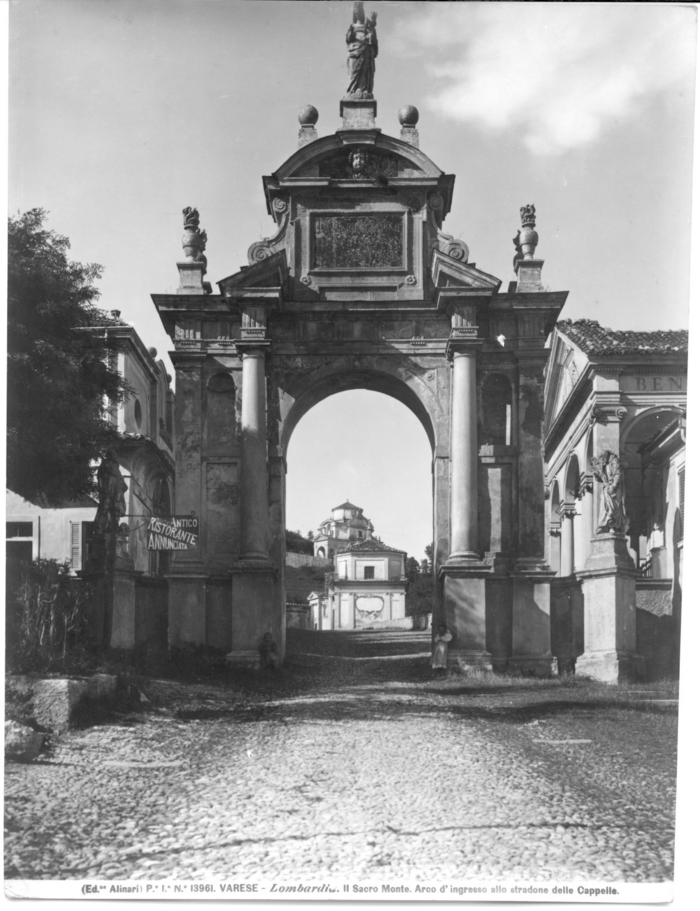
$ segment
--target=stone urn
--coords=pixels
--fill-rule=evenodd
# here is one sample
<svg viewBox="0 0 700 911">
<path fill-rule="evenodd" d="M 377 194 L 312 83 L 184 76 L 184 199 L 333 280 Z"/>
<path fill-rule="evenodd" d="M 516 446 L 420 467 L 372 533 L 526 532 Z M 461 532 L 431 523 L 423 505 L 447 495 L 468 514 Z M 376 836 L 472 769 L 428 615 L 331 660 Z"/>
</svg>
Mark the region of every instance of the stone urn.
<svg viewBox="0 0 700 911">
<path fill-rule="evenodd" d="M 519 233 L 519 239 L 520 249 L 524 259 L 532 259 L 539 240 L 537 231 L 530 225 L 524 225 Z"/>
<path fill-rule="evenodd" d="M 538 235 L 535 229 L 536 217 L 536 210 L 534 204 L 530 204 L 520 208 L 521 222 L 521 229 L 516 240 L 516 244 L 523 259 L 530 260 L 532 259 L 539 240 Z"/>
<path fill-rule="evenodd" d="M 187 259 L 192 261 L 196 261 L 200 258 L 203 247 L 202 237 L 198 229 L 186 228 L 182 238 L 182 242 L 183 250 Z"/>
</svg>

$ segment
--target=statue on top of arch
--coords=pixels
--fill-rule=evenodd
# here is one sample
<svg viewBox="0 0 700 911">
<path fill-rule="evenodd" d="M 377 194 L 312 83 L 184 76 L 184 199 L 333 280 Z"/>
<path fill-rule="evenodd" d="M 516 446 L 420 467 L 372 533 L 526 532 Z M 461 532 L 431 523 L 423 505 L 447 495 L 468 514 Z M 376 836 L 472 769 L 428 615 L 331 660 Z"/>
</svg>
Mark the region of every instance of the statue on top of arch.
<svg viewBox="0 0 700 911">
<path fill-rule="evenodd" d="M 363 2 L 354 2 L 353 21 L 346 35 L 346 41 L 349 53 L 348 62 L 348 69 L 350 80 L 345 98 L 356 99 L 373 99 L 373 90 L 375 66 L 375 59 L 378 53 L 378 45 L 376 31 L 377 14 L 373 12 L 367 19 L 365 15 Z"/>
<path fill-rule="evenodd" d="M 595 477 L 602 485 L 602 493 L 600 505 L 597 533 L 615 533 L 622 534 L 626 532 L 628 523 L 625 502 L 624 480 L 619 456 L 609 450 L 599 451 L 598 458 L 591 458 L 591 468 Z"/>
</svg>

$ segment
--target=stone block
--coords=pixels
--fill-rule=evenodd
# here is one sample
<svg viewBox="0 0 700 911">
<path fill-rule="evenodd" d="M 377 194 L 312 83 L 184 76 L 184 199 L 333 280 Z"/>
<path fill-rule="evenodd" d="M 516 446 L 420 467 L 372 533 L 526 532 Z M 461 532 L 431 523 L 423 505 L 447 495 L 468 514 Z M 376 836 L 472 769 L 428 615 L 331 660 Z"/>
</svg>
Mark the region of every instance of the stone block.
<svg viewBox="0 0 700 911">
<path fill-rule="evenodd" d="M 5 758 L 17 762 L 29 762 L 37 757 L 43 744 L 43 734 L 36 732 L 29 727 L 10 720 L 5 722 Z"/>
<path fill-rule="evenodd" d="M 377 110 L 377 102 L 369 99 L 362 100 L 342 99 L 340 103 L 340 115 L 343 120 L 342 129 L 374 129 Z"/>
<path fill-rule="evenodd" d="M 454 636 L 448 651 L 450 664 L 455 664 L 464 672 L 480 672 L 492 669 L 491 655 L 486 651 L 486 580 L 484 572 L 464 570 L 443 567 L 444 613 L 445 623 Z"/>
</svg>

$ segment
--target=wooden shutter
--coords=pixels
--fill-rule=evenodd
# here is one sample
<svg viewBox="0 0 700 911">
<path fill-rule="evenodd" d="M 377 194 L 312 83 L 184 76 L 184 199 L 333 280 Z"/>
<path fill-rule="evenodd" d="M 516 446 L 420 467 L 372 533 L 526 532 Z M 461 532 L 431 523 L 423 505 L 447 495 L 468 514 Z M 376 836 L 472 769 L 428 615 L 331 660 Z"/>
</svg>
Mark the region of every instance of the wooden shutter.
<svg viewBox="0 0 700 911">
<path fill-rule="evenodd" d="M 682 541 L 684 537 L 684 511 L 685 489 L 685 465 L 678 470 L 678 505 L 680 517 L 680 540 Z"/>
<path fill-rule="evenodd" d="M 76 571 L 81 569 L 81 526 L 79 522 L 70 522 L 70 564 L 72 569 Z"/>
</svg>

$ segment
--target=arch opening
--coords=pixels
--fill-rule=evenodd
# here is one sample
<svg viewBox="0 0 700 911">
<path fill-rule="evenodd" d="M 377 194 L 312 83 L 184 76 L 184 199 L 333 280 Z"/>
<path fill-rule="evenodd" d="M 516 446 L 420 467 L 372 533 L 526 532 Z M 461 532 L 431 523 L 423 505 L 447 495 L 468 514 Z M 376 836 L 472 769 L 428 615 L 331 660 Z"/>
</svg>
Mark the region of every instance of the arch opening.
<svg viewBox="0 0 700 911">
<path fill-rule="evenodd" d="M 408 593 L 406 558 L 415 558 L 415 567 L 425 558 L 426 546 L 432 548 L 433 522 L 432 447 L 424 429 L 395 397 L 364 388 L 330 392 L 295 416 L 293 431 L 286 427 L 287 478 L 284 511 L 287 527 L 314 534 L 314 566 L 297 569 L 298 558 L 285 560 L 287 606 L 310 602 L 307 629 L 360 629 L 398 621 L 410 623 L 410 614 L 432 612 L 432 590 L 426 598 L 424 579 L 421 591 L 424 604 Z M 308 593 L 301 592 L 301 575 L 312 588 Z"/>
</svg>

